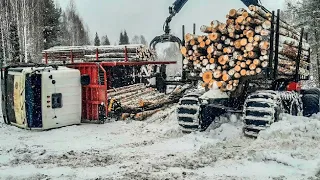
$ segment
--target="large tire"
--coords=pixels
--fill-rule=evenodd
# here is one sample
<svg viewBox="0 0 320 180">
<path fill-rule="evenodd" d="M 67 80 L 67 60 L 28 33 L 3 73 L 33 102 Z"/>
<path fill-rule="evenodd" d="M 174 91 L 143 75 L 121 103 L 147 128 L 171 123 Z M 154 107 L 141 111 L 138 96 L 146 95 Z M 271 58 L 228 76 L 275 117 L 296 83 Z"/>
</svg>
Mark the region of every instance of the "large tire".
<svg viewBox="0 0 320 180">
<path fill-rule="evenodd" d="M 183 133 L 188 133 L 192 132 L 197 131 L 200 129 L 200 123 L 199 119 L 200 113 L 200 107 L 199 94 L 193 93 L 185 95 L 183 98 L 180 99 L 179 104 L 177 108 L 177 115 L 178 123 L 180 126 Z"/>
<path fill-rule="evenodd" d="M 280 115 L 282 112 L 282 106 L 281 99 L 277 92 L 273 91 L 258 91 L 248 96 L 243 107 L 243 114 L 242 118 L 244 123 L 243 131 L 244 135 L 252 137 L 257 137 L 260 131 L 265 129 L 271 125 L 271 124 L 280 120 Z"/>
<path fill-rule="evenodd" d="M 314 114 L 318 113 L 320 108 L 319 106 L 319 102 L 320 96 L 317 94 L 304 94 L 302 98 L 303 106 L 303 116 L 309 117 Z"/>
<path fill-rule="evenodd" d="M 314 94 L 320 96 L 320 89 L 306 89 L 308 90 L 303 90 L 302 93 L 304 95 L 310 94 Z"/>
</svg>

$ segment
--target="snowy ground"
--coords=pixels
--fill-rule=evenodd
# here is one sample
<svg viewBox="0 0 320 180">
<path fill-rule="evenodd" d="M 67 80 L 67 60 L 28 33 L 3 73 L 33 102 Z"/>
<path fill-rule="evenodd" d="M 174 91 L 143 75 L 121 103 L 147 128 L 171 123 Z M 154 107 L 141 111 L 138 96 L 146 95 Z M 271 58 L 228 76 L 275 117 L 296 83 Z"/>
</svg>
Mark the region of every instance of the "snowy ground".
<svg viewBox="0 0 320 180">
<path fill-rule="evenodd" d="M 281 122 L 275 124 L 256 139 L 243 137 L 241 130 L 241 123 L 234 117 L 229 122 L 214 130 L 210 129 L 206 132 L 201 133 L 185 134 L 180 133 L 178 125 L 172 109 L 158 114 L 144 122 L 112 122 L 102 125 L 85 124 L 77 126 L 73 126 L 42 132 L 32 132 L 5 125 L 1 119 L 0 126 L 0 179 L 137 179 L 211 179 L 215 180 L 236 179 L 272 179 L 276 180 L 285 179 L 293 180 L 298 179 L 320 179 L 320 155 L 319 151 L 320 145 L 320 115 L 309 118 L 285 116 Z M 162 119 L 157 118 L 165 113 L 169 115 Z"/>
</svg>

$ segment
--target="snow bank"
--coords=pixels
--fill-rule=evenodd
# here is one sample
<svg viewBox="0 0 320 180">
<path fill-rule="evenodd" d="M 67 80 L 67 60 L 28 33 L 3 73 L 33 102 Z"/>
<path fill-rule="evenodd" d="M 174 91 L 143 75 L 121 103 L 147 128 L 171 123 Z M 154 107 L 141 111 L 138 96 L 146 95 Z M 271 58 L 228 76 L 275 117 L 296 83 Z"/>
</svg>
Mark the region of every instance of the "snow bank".
<svg viewBox="0 0 320 180">
<path fill-rule="evenodd" d="M 43 132 L 32 132 L 5 125 L 0 119 L 0 131 L 2 136 L 0 140 L 0 179 L 86 179 L 181 179 L 213 179 L 217 180 L 234 179 L 250 179 L 254 180 L 275 179 L 315 179 L 320 175 L 319 138 L 319 124 L 320 114 L 308 118 L 285 115 L 282 121 L 275 123 L 269 128 L 260 134 L 257 139 L 244 137 L 242 133 L 242 122 L 235 116 L 220 118 L 219 125 L 212 125 L 204 132 L 197 132 L 189 134 L 182 134 L 176 118 L 175 106 L 154 115 L 143 122 L 129 121 L 110 122 L 103 125 L 83 124 L 85 125 L 67 127 Z"/>
<path fill-rule="evenodd" d="M 264 131 L 260 133 L 258 139 L 263 139 L 265 140 L 277 138 L 285 139 L 292 138 L 306 138 L 312 140 L 320 140 L 320 114 L 318 114 L 310 118 L 304 117 L 299 117 L 288 115 L 284 115 L 284 116 L 281 121 L 278 122 L 271 125 L 271 127 Z"/>
</svg>

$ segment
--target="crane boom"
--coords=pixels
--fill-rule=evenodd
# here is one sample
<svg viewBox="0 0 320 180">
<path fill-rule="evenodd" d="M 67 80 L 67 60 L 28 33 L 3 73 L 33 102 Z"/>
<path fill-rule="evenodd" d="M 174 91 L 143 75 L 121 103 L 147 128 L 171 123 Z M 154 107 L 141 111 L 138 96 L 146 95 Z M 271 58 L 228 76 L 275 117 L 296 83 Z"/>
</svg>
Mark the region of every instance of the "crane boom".
<svg viewBox="0 0 320 180">
<path fill-rule="evenodd" d="M 168 17 L 167 18 L 163 27 L 165 34 L 155 37 L 150 43 L 150 48 L 155 49 L 156 44 L 160 42 L 175 42 L 179 44 L 179 47 L 182 43 L 182 41 L 177 37 L 170 34 L 170 32 L 171 30 L 169 25 L 175 15 L 181 11 L 181 10 L 188 1 L 189 0 L 176 0 L 173 4 L 173 5 L 169 7 L 169 12 L 170 16 Z M 259 6 L 258 5 L 260 0 L 241 0 L 247 7 L 251 5 Z"/>
<path fill-rule="evenodd" d="M 179 13 L 180 11 L 186 3 L 188 0 L 176 0 L 173 5 L 173 10 L 176 12 L 174 13 Z"/>
</svg>

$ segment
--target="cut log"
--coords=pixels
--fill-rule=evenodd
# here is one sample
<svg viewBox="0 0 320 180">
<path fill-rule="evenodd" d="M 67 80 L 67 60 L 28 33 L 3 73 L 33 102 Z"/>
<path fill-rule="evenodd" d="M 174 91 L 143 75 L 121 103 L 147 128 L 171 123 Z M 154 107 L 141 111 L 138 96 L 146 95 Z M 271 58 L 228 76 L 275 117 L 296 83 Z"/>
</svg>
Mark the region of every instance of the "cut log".
<svg viewBox="0 0 320 180">
<path fill-rule="evenodd" d="M 245 12 L 248 12 L 243 8 L 239 8 L 237 11 L 237 15 L 240 16 Z"/>
<path fill-rule="evenodd" d="M 236 40 L 234 45 L 236 49 L 241 49 L 242 45 L 241 44 L 241 40 Z"/>
<path fill-rule="evenodd" d="M 230 75 L 226 74 L 223 74 L 222 79 L 225 83 L 226 82 L 230 80 L 231 79 Z"/>
<path fill-rule="evenodd" d="M 298 40 L 300 40 L 300 36 L 299 36 L 291 31 L 288 31 L 287 29 L 280 27 L 279 31 L 279 35 L 280 34 L 284 36 L 292 38 Z M 305 40 L 304 41 L 305 43 Z"/>
<path fill-rule="evenodd" d="M 230 60 L 229 63 L 229 67 L 234 67 L 236 64 L 234 60 Z"/>
<path fill-rule="evenodd" d="M 262 70 L 261 68 L 256 68 L 256 73 L 259 74 L 263 71 Z"/>
<path fill-rule="evenodd" d="M 189 64 L 189 60 L 188 59 L 184 59 L 183 62 L 184 66 L 185 65 Z"/>
<path fill-rule="evenodd" d="M 249 37 L 248 40 L 249 43 L 253 43 L 254 41 L 254 37 Z"/>
<path fill-rule="evenodd" d="M 213 53 L 215 49 L 214 46 L 209 46 L 207 49 L 207 53 L 210 54 L 212 54 Z"/>
<path fill-rule="evenodd" d="M 280 36 L 279 40 L 280 44 L 284 44 L 296 47 L 297 49 L 299 46 L 299 41 L 295 39 L 288 37 L 280 35 Z M 302 49 L 306 51 L 308 51 L 308 50 L 310 47 L 310 45 L 306 43 L 302 43 Z"/>
<path fill-rule="evenodd" d="M 262 41 L 259 45 L 260 49 L 264 50 L 268 50 L 270 47 L 270 43 L 267 41 Z"/>
<path fill-rule="evenodd" d="M 213 72 L 213 77 L 216 79 L 220 78 L 222 75 L 221 71 L 219 70 L 217 70 Z"/>
<path fill-rule="evenodd" d="M 239 16 L 239 18 L 238 16 L 235 22 L 238 24 L 242 24 L 245 19 L 243 16 Z"/>
<path fill-rule="evenodd" d="M 153 110 L 141 112 L 134 115 L 134 120 L 141 121 L 142 121 L 147 118 L 151 116 L 156 113 L 161 111 L 161 109 L 155 109 L 157 110 Z"/>
<path fill-rule="evenodd" d="M 248 42 L 249 41 L 245 38 L 243 38 L 243 40 L 242 38 L 240 42 L 241 46 L 246 46 Z"/>
<path fill-rule="evenodd" d="M 203 59 L 202 61 L 202 65 L 205 66 L 209 63 L 209 60 L 207 59 Z"/>
<path fill-rule="evenodd" d="M 266 30 L 272 29 L 271 28 L 271 22 L 267 20 L 263 22 L 262 27 Z"/>
<path fill-rule="evenodd" d="M 227 29 L 226 24 L 221 24 L 218 26 L 218 30 L 223 34 L 228 34 L 228 33 Z"/>
<path fill-rule="evenodd" d="M 254 65 L 259 66 L 261 62 L 259 59 L 254 59 L 253 62 Z"/>
<path fill-rule="evenodd" d="M 244 69 L 243 68 L 240 72 L 241 77 L 242 76 L 246 76 L 247 75 L 247 71 Z"/>
<path fill-rule="evenodd" d="M 235 73 L 234 77 L 238 79 L 241 78 L 241 77 L 240 73 Z"/>
<path fill-rule="evenodd" d="M 216 20 L 212 21 L 211 22 L 211 27 L 215 30 L 217 30 L 220 24 L 222 24 L 220 21 Z"/>
<path fill-rule="evenodd" d="M 185 56 L 187 55 L 187 48 L 183 46 L 181 49 L 181 53 Z"/>
<path fill-rule="evenodd" d="M 255 35 L 254 37 L 254 41 L 258 42 L 262 40 L 262 37 L 259 35 Z"/>
<path fill-rule="evenodd" d="M 209 61 L 210 64 L 214 64 L 215 63 L 215 59 L 214 58 L 210 58 Z"/>
<path fill-rule="evenodd" d="M 246 62 L 241 62 L 240 67 L 243 69 L 247 67 Z"/>
<path fill-rule="evenodd" d="M 252 76 L 256 75 L 256 71 L 252 70 L 250 72 L 251 77 Z"/>
<path fill-rule="evenodd" d="M 245 47 L 245 49 L 247 52 L 255 50 L 254 49 L 254 47 L 252 43 L 248 43 Z"/>
<path fill-rule="evenodd" d="M 262 30 L 262 26 L 259 26 L 255 27 L 255 33 L 260 34 Z"/>
<path fill-rule="evenodd" d="M 213 78 L 213 76 L 212 71 L 205 71 L 207 72 L 203 73 L 203 77 L 202 75 L 203 80 L 205 83 L 209 83 Z"/>
<path fill-rule="evenodd" d="M 246 65 L 248 65 L 249 66 L 252 62 L 252 60 L 246 60 Z"/>
<path fill-rule="evenodd" d="M 255 33 L 254 31 L 250 30 L 246 32 L 246 36 L 247 38 L 251 38 L 254 37 Z"/>
<path fill-rule="evenodd" d="M 208 38 L 205 42 L 205 43 L 208 47 L 211 43 L 211 40 L 209 39 Z"/>
<path fill-rule="evenodd" d="M 214 42 L 216 42 L 220 40 L 221 34 L 219 33 L 213 33 L 209 34 L 209 39 Z"/>
<path fill-rule="evenodd" d="M 263 68 L 267 67 L 269 63 L 267 62 L 269 61 L 263 61 L 261 64 L 261 65 Z"/>
<path fill-rule="evenodd" d="M 267 12 L 265 12 L 262 8 L 258 6 L 250 5 L 249 8 L 249 10 L 254 12 L 258 14 L 262 17 L 268 20 L 271 18 L 271 14 Z"/>
<path fill-rule="evenodd" d="M 255 52 L 253 51 L 252 51 L 248 52 L 248 54 L 249 58 L 254 59 L 258 57 L 258 54 Z"/>
<path fill-rule="evenodd" d="M 250 64 L 249 69 L 251 70 L 255 70 L 256 69 L 256 65 L 254 64 Z"/>
<path fill-rule="evenodd" d="M 200 31 L 204 33 L 213 33 L 214 31 L 215 30 L 211 27 L 213 26 L 209 26 L 203 25 L 200 27 Z"/>
</svg>

